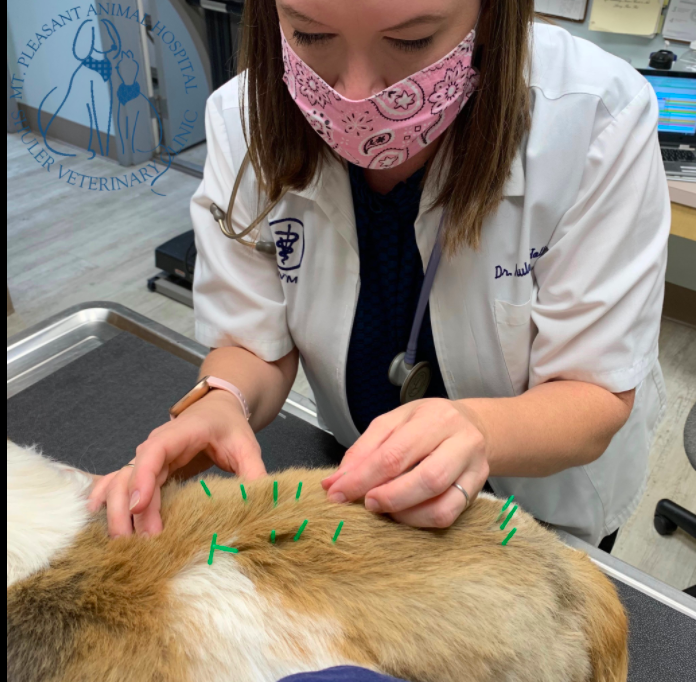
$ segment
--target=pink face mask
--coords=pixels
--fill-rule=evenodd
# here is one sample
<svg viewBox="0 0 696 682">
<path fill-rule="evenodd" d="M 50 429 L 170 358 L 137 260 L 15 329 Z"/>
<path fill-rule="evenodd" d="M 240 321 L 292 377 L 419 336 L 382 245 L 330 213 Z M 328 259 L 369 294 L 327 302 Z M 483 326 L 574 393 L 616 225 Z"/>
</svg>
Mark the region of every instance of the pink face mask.
<svg viewBox="0 0 696 682">
<path fill-rule="evenodd" d="M 471 31 L 451 52 L 437 62 L 370 97 L 362 100 L 349 100 L 340 95 L 303 62 L 292 50 L 281 29 L 284 72 L 283 78 L 293 99 L 314 129 L 334 151 L 357 166 L 381 169 L 397 166 L 429 144 L 446 130 L 474 91 L 478 82 L 478 74 L 471 65 L 475 33 Z"/>
</svg>

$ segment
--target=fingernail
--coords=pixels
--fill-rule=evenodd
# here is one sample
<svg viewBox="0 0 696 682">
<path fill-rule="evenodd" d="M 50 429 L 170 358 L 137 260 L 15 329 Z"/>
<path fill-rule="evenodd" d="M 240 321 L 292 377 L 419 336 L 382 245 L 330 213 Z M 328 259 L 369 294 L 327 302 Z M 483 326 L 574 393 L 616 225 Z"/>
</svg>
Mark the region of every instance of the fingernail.
<svg viewBox="0 0 696 682">
<path fill-rule="evenodd" d="M 368 511 L 373 512 L 379 512 L 381 509 L 379 504 L 376 500 L 372 498 L 365 499 L 365 507 Z"/>
<path fill-rule="evenodd" d="M 129 510 L 132 510 L 138 503 L 140 499 L 140 494 L 137 490 L 133 492 L 133 493 L 130 500 Z"/>
<path fill-rule="evenodd" d="M 151 536 L 148 534 L 150 533 L 144 532 L 139 535 L 143 538 L 146 539 L 147 539 Z"/>
<path fill-rule="evenodd" d="M 339 504 L 345 502 L 346 498 L 344 494 L 339 492 L 329 495 L 328 500 L 331 502 Z"/>
</svg>

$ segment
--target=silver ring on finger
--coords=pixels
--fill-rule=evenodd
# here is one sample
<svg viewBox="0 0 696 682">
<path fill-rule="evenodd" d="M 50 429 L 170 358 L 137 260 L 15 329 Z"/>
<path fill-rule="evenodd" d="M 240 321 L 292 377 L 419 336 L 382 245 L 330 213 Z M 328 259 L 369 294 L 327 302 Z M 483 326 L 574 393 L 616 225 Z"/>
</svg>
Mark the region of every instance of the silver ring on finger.
<svg viewBox="0 0 696 682">
<path fill-rule="evenodd" d="M 469 496 L 466 490 L 460 484 L 455 482 L 455 483 L 451 484 L 460 491 L 465 497 L 466 501 L 466 505 L 464 509 L 466 509 L 469 505 Z"/>
<path fill-rule="evenodd" d="M 121 468 L 130 467 L 134 467 L 135 465 L 135 464 L 131 462 L 126 464 Z"/>
</svg>

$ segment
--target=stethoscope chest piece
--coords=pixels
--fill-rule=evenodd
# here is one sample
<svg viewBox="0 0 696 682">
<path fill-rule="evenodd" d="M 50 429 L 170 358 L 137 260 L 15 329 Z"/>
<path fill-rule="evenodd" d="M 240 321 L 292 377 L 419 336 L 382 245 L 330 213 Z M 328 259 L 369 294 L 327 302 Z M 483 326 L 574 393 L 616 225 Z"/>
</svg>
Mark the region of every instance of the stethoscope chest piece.
<svg viewBox="0 0 696 682">
<path fill-rule="evenodd" d="M 404 404 L 424 397 L 430 383 L 431 377 L 431 371 L 429 363 L 426 361 L 419 362 L 412 366 L 406 364 L 405 359 L 406 352 L 401 352 L 394 359 L 390 365 L 389 372 L 389 380 L 393 385 L 401 387 L 400 396 L 400 403 Z"/>
<path fill-rule="evenodd" d="M 435 242 L 428 263 L 421 288 L 411 329 L 406 351 L 398 354 L 391 362 L 388 373 L 389 380 L 393 385 L 401 387 L 400 396 L 400 403 L 404 404 L 424 397 L 431 381 L 431 368 L 427 361 L 416 362 L 418 339 L 436 272 L 441 258 L 442 250 L 442 233 L 444 222 L 444 211 L 439 224 Z"/>
</svg>

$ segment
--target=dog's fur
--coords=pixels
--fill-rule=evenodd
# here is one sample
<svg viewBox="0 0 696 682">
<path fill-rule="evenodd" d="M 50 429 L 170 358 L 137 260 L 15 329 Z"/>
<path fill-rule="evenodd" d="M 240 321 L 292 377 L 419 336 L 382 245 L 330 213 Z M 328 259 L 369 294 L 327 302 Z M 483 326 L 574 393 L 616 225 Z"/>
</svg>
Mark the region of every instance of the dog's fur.
<svg viewBox="0 0 696 682">
<path fill-rule="evenodd" d="M 520 509 L 512 520 L 517 532 L 506 547 L 497 519 L 503 502 L 481 495 L 449 530 L 419 531 L 366 511 L 362 506 L 329 504 L 319 482 L 329 471 L 294 469 L 247 484 L 248 502 L 243 501 L 237 479 L 205 477 L 213 498 L 207 497 L 198 481 L 166 485 L 162 500 L 163 533 L 149 540 L 134 536 L 108 540 L 104 511 L 90 518 L 84 506 L 91 478 L 8 442 L 8 679 L 15 681 L 194 681 L 269 682 L 295 672 L 352 663 L 420 682 L 621 682 L 627 677 L 627 622 L 613 586 L 585 555 L 567 547 Z M 212 566 L 207 563 L 213 533 L 220 544 L 239 548 L 237 555 L 216 550 Z M 272 501 L 273 479 L 279 482 L 280 498 L 276 508 Z M 292 540 L 304 518 L 309 522 L 299 541 Z M 340 520 L 346 522 L 336 544 L 331 539 Z M 294 499 L 298 481 L 304 482 L 299 502 Z M 270 544 L 270 530 L 276 530 L 276 544 Z"/>
</svg>

